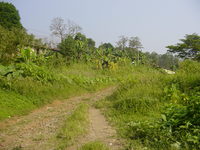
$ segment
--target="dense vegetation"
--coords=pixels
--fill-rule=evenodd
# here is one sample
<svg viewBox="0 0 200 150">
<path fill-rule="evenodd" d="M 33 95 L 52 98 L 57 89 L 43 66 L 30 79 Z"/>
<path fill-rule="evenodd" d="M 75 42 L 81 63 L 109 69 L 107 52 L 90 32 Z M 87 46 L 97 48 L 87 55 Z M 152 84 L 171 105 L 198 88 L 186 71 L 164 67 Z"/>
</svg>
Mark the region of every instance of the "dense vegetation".
<svg viewBox="0 0 200 150">
<path fill-rule="evenodd" d="M 106 86 L 115 85 L 119 86 L 118 90 L 111 96 L 96 104 L 96 106 L 104 109 L 107 116 L 113 125 L 117 127 L 119 135 L 126 140 L 126 149 L 200 149 L 200 86 L 199 82 L 200 78 L 199 49 L 200 45 L 198 34 L 186 35 L 186 39 L 180 40 L 183 42 L 173 46 L 168 46 L 170 52 L 162 55 L 155 53 L 145 53 L 141 51 L 142 45 L 138 37 L 120 37 L 116 47 L 109 43 L 103 43 L 97 48 L 94 41 L 80 32 L 81 28 L 74 24 L 70 24 L 70 28 L 66 28 L 66 26 L 61 18 L 54 19 L 51 28 L 52 32 L 61 39 L 56 48 L 51 48 L 47 43 L 43 43 L 41 39 L 36 39 L 33 35 L 29 35 L 21 26 L 19 14 L 13 5 L 8 3 L 0 2 L 0 16 L 4 22 L 0 22 L 0 120 L 27 113 L 45 104 L 52 102 L 54 98 L 62 99 L 85 92 L 97 90 Z M 75 125 L 77 120 L 74 121 L 73 115 L 82 117 L 84 121 L 79 123 L 84 125 L 87 116 L 84 115 L 87 110 L 87 106 L 80 105 L 78 110 L 67 120 L 71 123 L 62 128 L 64 129 L 59 135 L 61 140 L 68 138 L 73 139 L 74 133 L 69 137 L 64 134 L 73 126 L 78 132 L 76 136 L 85 131 Z M 84 146 L 80 149 L 93 149 L 100 147 L 107 149 L 104 145 L 98 142 L 94 142 Z M 167 75 L 161 68 L 176 70 L 176 75 Z M 171 53 L 178 53 L 178 56 L 182 58 L 181 62 Z M 4 19 L 9 17 L 15 19 Z M 57 24 L 61 27 L 57 29 Z"/>
<path fill-rule="evenodd" d="M 20 18 L 19 14 L 14 5 L 10 4 L 11 3 L 1 2 L 0 5 L 0 26 L 2 26 L 7 29 L 10 29 L 14 27 L 17 28 L 22 28 L 21 21 L 20 23 Z"/>
<path fill-rule="evenodd" d="M 133 74 L 129 80 L 121 85 L 119 89 L 114 94 L 96 105 L 99 107 L 103 107 L 106 111 L 108 118 L 118 127 L 118 132 L 121 136 L 129 141 L 129 145 L 127 145 L 127 149 L 144 149 L 145 147 L 148 149 L 199 149 L 200 136 L 199 127 L 200 104 L 199 99 L 199 71 L 200 63 L 188 60 L 181 63 L 179 69 L 176 74 L 172 76 L 160 73 L 160 72 L 153 69 L 143 68 L 139 68 L 133 71 Z"/>
</svg>

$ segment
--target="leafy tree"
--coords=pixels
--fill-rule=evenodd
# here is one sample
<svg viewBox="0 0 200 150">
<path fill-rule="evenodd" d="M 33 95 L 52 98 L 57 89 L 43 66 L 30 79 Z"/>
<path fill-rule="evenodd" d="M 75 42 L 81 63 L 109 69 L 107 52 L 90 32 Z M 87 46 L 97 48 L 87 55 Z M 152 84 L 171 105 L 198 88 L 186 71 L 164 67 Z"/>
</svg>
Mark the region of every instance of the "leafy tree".
<svg viewBox="0 0 200 150">
<path fill-rule="evenodd" d="M 75 57 L 76 47 L 76 42 L 72 36 L 66 36 L 68 37 L 64 39 L 58 46 L 61 52 L 65 57 L 66 55 L 67 60 L 69 60 L 73 58 L 74 55 Z"/>
<path fill-rule="evenodd" d="M 133 49 L 140 50 L 142 47 L 143 49 L 143 47 L 141 43 L 139 38 L 137 37 L 131 37 L 129 40 L 129 47 Z"/>
<path fill-rule="evenodd" d="M 117 43 L 118 48 L 121 50 L 125 50 L 126 46 L 127 46 L 128 38 L 129 37 L 121 36 L 120 35 L 119 40 Z"/>
<path fill-rule="evenodd" d="M 194 59 L 200 61 L 200 37 L 199 35 L 194 33 L 195 34 L 187 35 L 186 34 L 185 39 L 183 39 L 179 40 L 183 43 L 178 43 L 175 45 L 173 45 L 167 46 L 168 50 L 168 52 L 171 52 L 177 54 L 178 57 L 185 59 Z"/>
<path fill-rule="evenodd" d="M 67 36 L 59 45 L 60 46 L 58 46 L 62 54 L 67 57 L 67 60 L 81 60 L 83 57 L 84 56 L 89 53 L 88 42 L 86 36 L 80 33 L 77 33 L 74 37 L 70 35 Z"/>
<path fill-rule="evenodd" d="M 76 34 L 74 39 L 77 40 L 84 42 L 87 42 L 87 40 L 86 36 L 80 33 L 78 33 Z"/>
<path fill-rule="evenodd" d="M 1 26 L 0 27 L 0 62 L 2 63 L 6 63 L 10 62 L 10 61 L 17 52 L 17 44 L 14 33 L 8 30 L 7 30 Z"/>
<path fill-rule="evenodd" d="M 9 30 L 14 27 L 15 28 L 22 28 L 21 22 L 20 21 L 20 17 L 18 11 L 13 4 L 4 2 L 0 2 L 0 25 L 7 29 L 9 29 Z"/>
<path fill-rule="evenodd" d="M 106 49 L 112 49 L 113 51 L 114 47 L 111 43 L 104 43 L 100 45 L 99 48 Z"/>
<path fill-rule="evenodd" d="M 85 56 L 88 52 L 89 54 L 88 42 L 86 36 L 80 33 L 77 33 L 74 38 L 74 39 L 76 43 L 75 42 L 76 46 L 76 59 L 78 60 L 82 58 L 84 54 Z"/>
<path fill-rule="evenodd" d="M 153 53 L 146 52 L 145 54 L 148 60 L 148 63 L 153 66 L 156 67 L 161 67 L 166 69 L 175 70 L 178 66 L 179 59 L 171 54 L 171 53 L 168 52 L 164 54 L 158 54 L 155 52 L 151 52 Z"/>
<path fill-rule="evenodd" d="M 178 64 L 178 59 L 171 54 L 169 53 L 165 53 L 167 54 L 160 55 L 158 63 L 159 66 L 166 69 L 175 70 L 173 69 L 177 68 Z"/>
<path fill-rule="evenodd" d="M 39 53 L 40 47 L 44 47 L 44 45 L 41 40 L 42 39 L 37 39 L 32 35 L 27 34 L 25 30 L 21 29 L 13 28 L 10 30 L 8 30 L 0 26 L 0 62 L 3 63 L 10 63 L 17 55 L 20 49 L 21 49 L 25 47 L 33 47 L 36 51 L 37 49 L 37 53 Z"/>
<path fill-rule="evenodd" d="M 141 52 L 140 51 L 142 47 L 142 45 L 139 38 L 137 37 L 130 37 L 128 41 L 129 48 L 128 46 L 125 50 L 129 58 L 131 58 L 133 60 L 137 60 L 139 64 L 139 61 L 142 61 L 142 58 L 144 58 L 143 55 L 139 55 L 143 53 Z"/>
<path fill-rule="evenodd" d="M 89 38 L 87 38 L 88 47 L 92 49 L 96 48 L 95 47 L 95 41 L 93 39 Z"/>
</svg>

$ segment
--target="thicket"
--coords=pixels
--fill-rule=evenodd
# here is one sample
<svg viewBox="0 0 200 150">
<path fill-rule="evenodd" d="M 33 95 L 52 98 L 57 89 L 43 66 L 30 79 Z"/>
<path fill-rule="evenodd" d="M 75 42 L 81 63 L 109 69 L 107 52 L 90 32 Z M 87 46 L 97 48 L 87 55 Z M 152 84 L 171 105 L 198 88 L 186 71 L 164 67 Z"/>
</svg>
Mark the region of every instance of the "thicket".
<svg viewBox="0 0 200 150">
<path fill-rule="evenodd" d="M 179 69 L 175 75 L 168 75 L 161 72 L 145 68 L 135 70 L 133 75 L 130 80 L 121 85 L 119 89 L 111 96 L 96 105 L 102 107 L 106 110 L 106 114 L 110 120 L 112 122 L 117 126 L 119 134 L 128 141 L 127 149 L 169 149 L 199 149 L 200 141 L 200 112 L 199 89 L 200 87 L 199 82 L 200 64 L 197 62 L 186 60 L 181 63 Z"/>
</svg>

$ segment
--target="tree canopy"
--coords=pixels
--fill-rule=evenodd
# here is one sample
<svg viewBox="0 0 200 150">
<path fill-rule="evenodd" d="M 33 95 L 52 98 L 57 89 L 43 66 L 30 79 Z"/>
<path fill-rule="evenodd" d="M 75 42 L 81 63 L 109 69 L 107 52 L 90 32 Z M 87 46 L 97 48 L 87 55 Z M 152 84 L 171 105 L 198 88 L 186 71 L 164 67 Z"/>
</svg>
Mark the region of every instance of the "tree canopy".
<svg viewBox="0 0 200 150">
<path fill-rule="evenodd" d="M 22 28 L 22 25 L 20 21 L 20 17 L 18 11 L 13 4 L 4 2 L 0 2 L 0 25 L 7 29 L 10 29 L 14 27 L 17 28 Z"/>
<path fill-rule="evenodd" d="M 167 46 L 168 50 L 168 52 L 171 52 L 177 54 L 178 57 L 185 59 L 191 59 L 200 60 L 200 37 L 199 35 L 194 33 L 195 34 L 187 35 L 186 34 L 185 39 L 183 39 L 179 40 L 183 43 L 178 43 L 175 45 L 173 45 Z"/>
</svg>

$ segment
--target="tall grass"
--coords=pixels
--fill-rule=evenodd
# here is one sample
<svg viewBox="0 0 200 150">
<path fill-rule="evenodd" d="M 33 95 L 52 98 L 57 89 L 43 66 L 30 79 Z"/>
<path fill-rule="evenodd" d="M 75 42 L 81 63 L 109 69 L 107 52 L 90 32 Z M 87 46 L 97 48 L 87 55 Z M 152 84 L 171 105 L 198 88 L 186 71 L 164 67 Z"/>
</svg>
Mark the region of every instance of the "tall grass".
<svg viewBox="0 0 200 150">
<path fill-rule="evenodd" d="M 156 150 L 164 149 L 168 150 L 175 149 L 195 149 L 193 150 L 199 149 L 200 137 L 200 130 L 199 121 L 200 111 L 199 95 L 200 63 L 188 60 L 181 63 L 179 69 L 174 76 L 165 74 L 161 71 L 143 67 L 141 68 L 133 67 L 131 72 L 127 75 L 130 78 L 123 78 L 125 79 L 118 90 L 109 97 L 102 101 L 95 104 L 99 107 L 105 109 L 105 113 L 109 120 L 117 127 L 119 135 L 127 141 L 126 149 L 158 149 Z"/>
<path fill-rule="evenodd" d="M 118 90 L 109 97 L 102 101 L 97 103 L 97 107 L 103 107 L 106 111 L 106 115 L 108 118 L 117 128 L 119 135 L 127 140 L 127 149 L 141 149 L 148 145 L 145 141 L 147 137 L 145 137 L 145 126 L 151 125 L 151 122 L 153 122 L 160 117 L 163 106 L 166 103 L 163 97 L 164 95 L 163 91 L 165 86 L 167 85 L 167 81 L 170 80 L 170 77 L 158 70 L 150 68 L 144 66 L 136 67 L 132 67 L 127 70 L 129 70 L 124 77 Z M 147 121 L 148 125 L 142 123 Z M 138 126 L 142 126 L 141 128 Z"/>
</svg>

